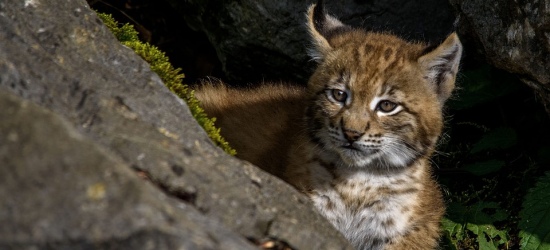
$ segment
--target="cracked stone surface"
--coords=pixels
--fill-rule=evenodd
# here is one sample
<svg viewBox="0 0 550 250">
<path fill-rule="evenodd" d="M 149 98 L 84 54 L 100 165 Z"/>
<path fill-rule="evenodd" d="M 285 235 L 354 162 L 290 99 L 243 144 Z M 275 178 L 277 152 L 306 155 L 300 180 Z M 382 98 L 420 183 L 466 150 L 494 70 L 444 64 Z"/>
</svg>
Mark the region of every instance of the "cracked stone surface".
<svg viewBox="0 0 550 250">
<path fill-rule="evenodd" d="M 250 164 L 229 156 L 212 144 L 190 114 L 187 105 L 166 89 L 156 74 L 151 72 L 148 65 L 129 49 L 119 44 L 84 1 L 40 0 L 25 1 L 10 0 L 0 2 L 0 123 L 0 196 L 0 220 L 4 223 L 0 230 L 0 248 L 61 248 L 80 249 L 92 247 L 126 249 L 247 249 L 254 248 L 253 242 L 266 238 L 278 239 L 297 249 L 350 249 L 349 245 L 337 231 L 312 208 L 308 200 L 285 183 L 263 172 Z"/>
</svg>

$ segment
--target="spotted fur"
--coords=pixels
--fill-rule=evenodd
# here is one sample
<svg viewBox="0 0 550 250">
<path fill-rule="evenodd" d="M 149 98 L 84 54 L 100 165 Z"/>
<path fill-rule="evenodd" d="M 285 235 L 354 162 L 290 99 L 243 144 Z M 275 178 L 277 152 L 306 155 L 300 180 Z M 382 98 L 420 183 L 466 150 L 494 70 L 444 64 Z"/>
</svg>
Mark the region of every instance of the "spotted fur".
<svg viewBox="0 0 550 250">
<path fill-rule="evenodd" d="M 407 42 L 390 34 L 373 33 L 349 27 L 324 12 L 323 6 L 319 3 L 309 8 L 307 18 L 313 46 L 308 52 L 319 65 L 305 88 L 276 84 L 266 84 L 254 89 L 230 89 L 221 85 L 205 84 L 195 92 L 207 111 L 217 117 L 222 133 L 237 150 L 239 157 L 250 161 L 285 180 L 310 197 L 316 208 L 358 249 L 432 249 L 437 246 L 440 230 L 440 220 L 444 212 L 444 206 L 438 186 L 432 176 L 430 159 L 443 126 L 442 108 L 453 89 L 462 48 L 457 36 L 453 33 L 441 45 L 435 46 Z"/>
</svg>

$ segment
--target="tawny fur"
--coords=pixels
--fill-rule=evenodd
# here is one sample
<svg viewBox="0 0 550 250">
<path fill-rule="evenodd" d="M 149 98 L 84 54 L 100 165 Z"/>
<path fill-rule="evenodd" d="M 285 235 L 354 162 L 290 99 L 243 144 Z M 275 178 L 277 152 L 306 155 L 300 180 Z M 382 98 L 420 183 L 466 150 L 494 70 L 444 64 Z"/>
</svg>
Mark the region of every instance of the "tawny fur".
<svg viewBox="0 0 550 250">
<path fill-rule="evenodd" d="M 314 46 L 310 53 L 319 64 L 309 81 L 307 88 L 281 84 L 264 84 L 252 89 L 239 89 L 229 88 L 220 83 L 206 83 L 197 88 L 195 93 L 206 112 L 215 117 L 223 135 L 238 152 L 237 156 L 249 161 L 282 178 L 310 197 L 316 208 L 358 249 L 434 249 L 437 245 L 444 208 L 440 190 L 432 175 L 430 160 L 443 126 L 442 108 L 453 89 L 462 47 L 456 35 L 452 34 L 439 46 L 430 48 L 423 44 L 410 43 L 388 34 L 371 33 L 345 26 L 335 18 L 325 14 L 322 8 L 313 6 L 308 10 L 308 25 Z"/>
<path fill-rule="evenodd" d="M 295 126 L 303 120 L 303 108 L 306 103 L 305 96 L 305 88 L 290 85 L 276 84 L 264 84 L 257 88 L 249 89 L 237 89 L 226 87 L 220 82 L 210 82 L 203 82 L 195 92 L 195 96 L 201 103 L 201 107 L 211 116 L 216 117 L 216 124 L 221 130 L 221 134 L 237 152 L 238 157 L 246 160 L 262 168 L 270 173 L 278 176 L 282 175 L 282 168 L 286 163 L 286 157 L 289 153 L 290 145 L 290 138 L 294 138 L 299 131 Z"/>
</svg>

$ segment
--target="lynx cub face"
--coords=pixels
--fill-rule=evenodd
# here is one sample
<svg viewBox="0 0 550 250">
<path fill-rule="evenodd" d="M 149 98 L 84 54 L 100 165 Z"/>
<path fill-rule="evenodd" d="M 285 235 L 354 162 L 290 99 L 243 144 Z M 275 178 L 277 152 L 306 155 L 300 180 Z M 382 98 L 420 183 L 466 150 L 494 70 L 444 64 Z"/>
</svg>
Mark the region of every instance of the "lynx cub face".
<svg viewBox="0 0 550 250">
<path fill-rule="evenodd" d="M 430 158 L 442 129 L 442 106 L 453 90 L 462 48 L 456 34 L 451 34 L 441 45 L 430 47 L 422 44 L 410 43 L 391 35 L 367 32 L 347 26 L 325 12 L 321 1 L 308 9 L 308 26 L 313 42 L 310 54 L 318 63 L 318 67 L 309 80 L 307 88 L 278 84 L 264 84 L 252 89 L 232 89 L 220 84 L 205 84 L 194 92 L 207 113 L 216 117 L 222 134 L 238 152 L 237 156 L 255 164 L 287 181 L 310 198 L 314 206 L 358 249 L 378 250 L 433 249 L 437 246 L 444 207 L 441 191 L 431 175 Z"/>
<path fill-rule="evenodd" d="M 308 123 L 312 130 L 311 135 L 324 149 L 334 152 L 341 160 L 342 167 L 372 168 L 405 168 L 420 157 L 431 154 L 442 128 L 441 110 L 443 103 L 449 96 L 453 88 L 461 52 L 461 46 L 456 35 L 452 35 L 438 48 L 427 50 L 422 44 L 410 44 L 394 36 L 355 30 L 342 24 L 335 18 L 325 14 L 322 9 L 312 6 L 308 13 L 310 31 L 315 46 L 310 52 L 313 58 L 319 62 L 318 68 L 310 79 L 308 88 L 315 102 L 308 110 Z"/>
</svg>

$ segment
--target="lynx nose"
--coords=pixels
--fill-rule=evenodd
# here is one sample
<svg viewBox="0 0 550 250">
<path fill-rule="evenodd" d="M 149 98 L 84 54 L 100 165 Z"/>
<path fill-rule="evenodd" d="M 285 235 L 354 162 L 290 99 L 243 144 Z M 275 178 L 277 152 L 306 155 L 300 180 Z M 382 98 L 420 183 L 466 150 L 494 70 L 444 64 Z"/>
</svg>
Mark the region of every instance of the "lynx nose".
<svg viewBox="0 0 550 250">
<path fill-rule="evenodd" d="M 361 133 L 357 131 L 351 130 L 344 129 L 344 136 L 346 140 L 351 143 L 356 141 L 365 133 Z"/>
</svg>

